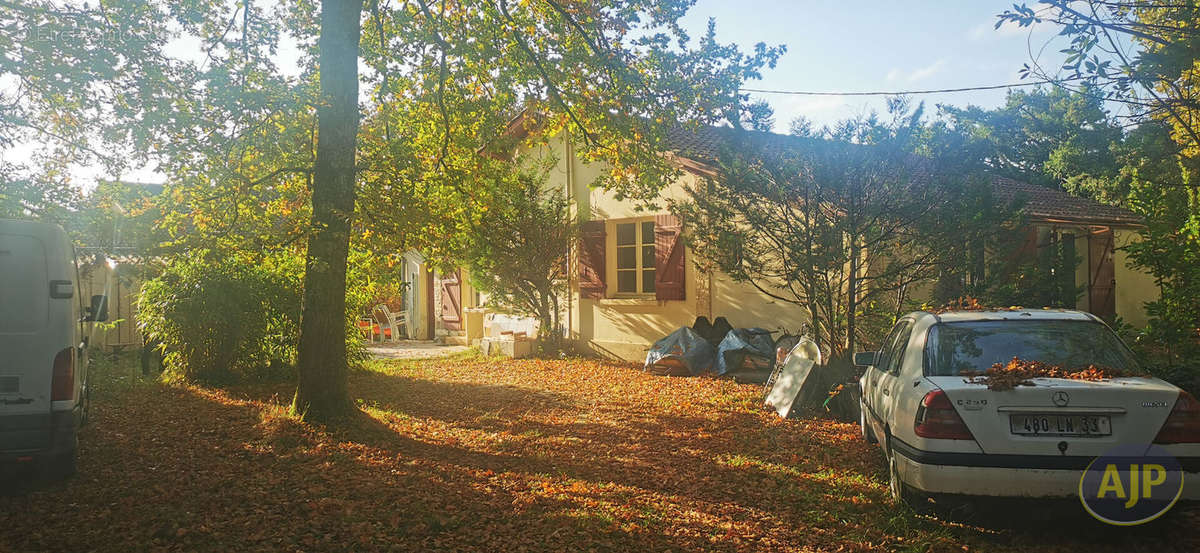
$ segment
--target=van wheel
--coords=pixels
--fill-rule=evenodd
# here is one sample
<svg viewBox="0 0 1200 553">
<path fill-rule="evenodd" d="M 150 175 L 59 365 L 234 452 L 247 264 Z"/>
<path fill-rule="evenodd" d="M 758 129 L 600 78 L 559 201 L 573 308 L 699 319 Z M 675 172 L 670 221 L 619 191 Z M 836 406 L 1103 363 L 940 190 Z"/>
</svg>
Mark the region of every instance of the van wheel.
<svg viewBox="0 0 1200 553">
<path fill-rule="evenodd" d="M 57 455 L 50 460 L 48 468 L 49 478 L 56 480 L 65 480 L 76 474 L 77 468 L 77 449 L 72 449 L 68 451 Z"/>
<path fill-rule="evenodd" d="M 873 430 L 869 425 L 866 418 L 867 409 L 864 403 L 860 400 L 860 429 L 863 439 L 868 443 L 873 444 L 878 442 Z"/>
</svg>

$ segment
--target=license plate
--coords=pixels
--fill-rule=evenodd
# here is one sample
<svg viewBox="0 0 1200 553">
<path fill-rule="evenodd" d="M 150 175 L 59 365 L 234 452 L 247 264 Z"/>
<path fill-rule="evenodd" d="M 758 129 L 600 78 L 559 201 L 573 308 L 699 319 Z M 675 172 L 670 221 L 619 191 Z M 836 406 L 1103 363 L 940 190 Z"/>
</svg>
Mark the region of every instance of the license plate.
<svg viewBox="0 0 1200 553">
<path fill-rule="evenodd" d="M 1111 435 L 1111 426 L 1109 416 L 1093 415 L 1069 415 L 1032 414 L 1028 415 L 1010 415 L 1010 422 L 1011 434 L 1038 436 L 1102 436 Z"/>
</svg>

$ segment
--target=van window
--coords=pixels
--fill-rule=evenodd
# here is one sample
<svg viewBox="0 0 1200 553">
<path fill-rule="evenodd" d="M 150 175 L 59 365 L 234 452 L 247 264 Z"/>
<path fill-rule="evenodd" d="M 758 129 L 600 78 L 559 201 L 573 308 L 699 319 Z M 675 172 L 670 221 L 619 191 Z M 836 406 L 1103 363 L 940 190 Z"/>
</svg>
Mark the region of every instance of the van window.
<svg viewBox="0 0 1200 553">
<path fill-rule="evenodd" d="M 44 247 L 38 239 L 24 235 L 0 234 L 0 334 L 27 333 L 38 331 L 45 326 L 49 304 L 49 282 Z"/>
</svg>

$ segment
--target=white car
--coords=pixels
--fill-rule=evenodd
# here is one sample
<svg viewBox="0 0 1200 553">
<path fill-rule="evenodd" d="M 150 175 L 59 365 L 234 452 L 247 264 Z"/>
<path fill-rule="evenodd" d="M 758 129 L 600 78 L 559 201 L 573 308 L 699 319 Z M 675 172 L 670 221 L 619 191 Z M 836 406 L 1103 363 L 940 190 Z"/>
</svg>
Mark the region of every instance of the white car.
<svg viewBox="0 0 1200 553">
<path fill-rule="evenodd" d="M 1139 371 L 1134 355 L 1105 323 L 1090 314 L 1065 310 L 1018 310 L 943 313 L 915 312 L 901 318 L 882 342 L 881 351 L 855 354 L 855 364 L 868 367 L 860 381 L 862 396 L 860 424 L 865 440 L 879 443 L 887 456 L 892 497 L 910 502 L 932 495 L 955 494 L 974 496 L 1048 497 L 1077 495 L 1081 476 L 1093 459 L 1122 444 L 1156 444 L 1178 459 L 1184 471 L 1183 499 L 1200 498 L 1200 413 L 1200 403 L 1186 392 L 1158 378 L 1116 378 L 1099 382 L 1037 377 L 1032 385 L 994 391 L 959 374 L 965 371 L 981 371 L 1016 357 L 1074 368 L 1091 364 L 1129 371 Z"/>
</svg>

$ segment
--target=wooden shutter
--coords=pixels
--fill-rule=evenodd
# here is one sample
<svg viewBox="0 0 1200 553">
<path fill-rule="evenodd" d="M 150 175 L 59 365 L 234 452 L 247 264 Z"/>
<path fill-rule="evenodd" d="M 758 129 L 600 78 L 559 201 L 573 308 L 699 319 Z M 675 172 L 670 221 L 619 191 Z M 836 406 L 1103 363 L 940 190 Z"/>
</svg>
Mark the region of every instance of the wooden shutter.
<svg viewBox="0 0 1200 553">
<path fill-rule="evenodd" d="M 580 291 L 581 297 L 585 299 L 600 299 L 605 297 L 607 291 L 605 265 L 606 240 L 605 221 L 587 221 L 582 223 L 579 257 L 579 269 Z"/>
<path fill-rule="evenodd" d="M 1089 297 L 1089 311 L 1099 317 L 1108 321 L 1115 320 L 1115 291 L 1114 234 L 1110 228 L 1092 229 L 1089 235 L 1089 285 L 1088 289 Z"/>
<path fill-rule="evenodd" d="M 444 328 L 451 330 L 462 330 L 461 287 L 459 270 L 442 276 L 440 282 L 441 288 L 441 316 Z"/>
<path fill-rule="evenodd" d="M 660 301 L 685 299 L 685 274 L 686 276 L 684 253 L 685 247 L 681 239 L 681 224 L 678 218 L 672 215 L 660 215 L 655 217 L 655 244 L 656 248 L 655 297 Z"/>
</svg>

